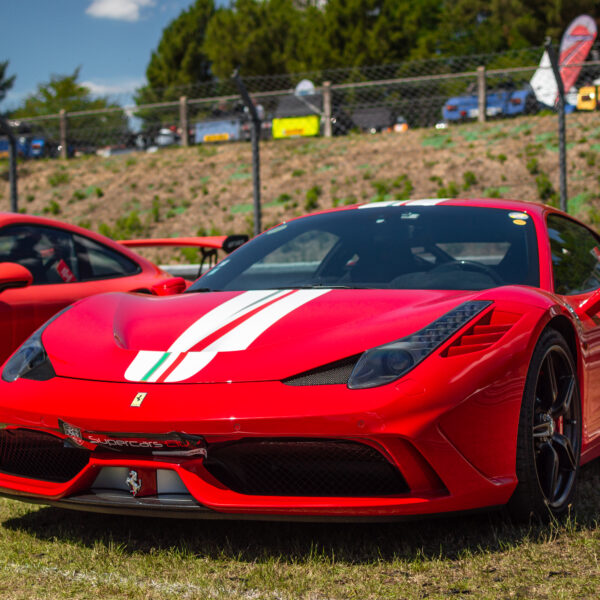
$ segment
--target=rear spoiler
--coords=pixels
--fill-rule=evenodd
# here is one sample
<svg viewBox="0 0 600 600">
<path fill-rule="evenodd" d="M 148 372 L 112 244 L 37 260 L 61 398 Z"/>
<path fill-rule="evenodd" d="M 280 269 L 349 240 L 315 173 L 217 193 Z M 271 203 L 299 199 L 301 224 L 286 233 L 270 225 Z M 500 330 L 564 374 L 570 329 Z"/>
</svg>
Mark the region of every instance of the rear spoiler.
<svg viewBox="0 0 600 600">
<path fill-rule="evenodd" d="M 228 254 L 248 241 L 249 237 L 246 235 L 232 235 L 228 236 L 215 236 L 193 237 L 167 238 L 145 239 L 119 240 L 118 243 L 127 247 L 140 247 L 169 246 L 180 247 L 187 246 L 211 249 L 222 249 Z"/>
<path fill-rule="evenodd" d="M 240 234 L 241 235 L 192 237 L 119 240 L 118 243 L 127 247 L 135 248 L 138 247 L 165 247 L 169 246 L 174 247 L 198 247 L 201 254 L 201 261 L 195 279 L 201 276 L 206 262 L 209 268 L 215 265 L 217 261 L 217 250 L 221 249 L 228 254 L 247 242 L 249 238 L 247 235 Z M 185 274 L 184 277 L 189 278 L 191 274 Z"/>
</svg>

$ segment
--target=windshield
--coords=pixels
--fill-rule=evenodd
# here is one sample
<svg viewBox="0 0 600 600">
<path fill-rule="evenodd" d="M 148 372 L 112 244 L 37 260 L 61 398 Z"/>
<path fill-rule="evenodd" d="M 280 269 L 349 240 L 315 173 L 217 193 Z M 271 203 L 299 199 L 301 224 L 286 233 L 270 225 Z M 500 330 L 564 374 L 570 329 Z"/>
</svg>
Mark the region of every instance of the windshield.
<svg viewBox="0 0 600 600">
<path fill-rule="evenodd" d="M 539 274 L 535 226 L 526 213 L 483 207 L 436 206 L 379 206 L 372 204 L 359 208 L 310 216 L 285 223 L 253 239 L 194 283 L 187 291 L 247 290 L 316 287 L 387 289 L 410 289 L 479 290 L 508 284 L 539 285 Z"/>
</svg>

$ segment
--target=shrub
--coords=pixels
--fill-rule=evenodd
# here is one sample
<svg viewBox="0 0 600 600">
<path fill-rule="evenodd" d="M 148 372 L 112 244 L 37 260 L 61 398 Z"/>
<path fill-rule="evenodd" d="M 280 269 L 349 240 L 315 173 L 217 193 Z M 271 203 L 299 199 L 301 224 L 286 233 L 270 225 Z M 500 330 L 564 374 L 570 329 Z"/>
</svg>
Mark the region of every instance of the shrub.
<svg viewBox="0 0 600 600">
<path fill-rule="evenodd" d="M 48 177 L 48 182 L 51 187 L 56 187 L 62 184 L 65 184 L 69 182 L 70 178 L 69 174 L 65 171 L 57 171 Z"/>
<path fill-rule="evenodd" d="M 533 157 L 527 161 L 526 166 L 526 167 L 528 171 L 531 175 L 535 175 L 539 173 L 539 163 L 537 158 Z"/>
<path fill-rule="evenodd" d="M 463 173 L 463 190 L 469 190 L 472 186 L 477 184 L 477 178 L 473 171 L 468 171 Z"/>
<path fill-rule="evenodd" d="M 50 200 L 48 204 L 43 209 L 43 213 L 48 214 L 56 215 L 60 214 L 61 211 L 60 206 L 55 200 Z"/>
<path fill-rule="evenodd" d="M 539 172 L 541 173 L 536 177 L 536 183 L 538 194 L 541 200 L 552 204 L 556 204 L 558 200 L 557 194 L 547 174 L 543 172 Z"/>
<path fill-rule="evenodd" d="M 322 193 L 322 188 L 318 185 L 313 185 L 306 193 L 306 199 L 304 207 L 308 211 L 316 209 L 318 206 L 318 200 Z"/>
</svg>

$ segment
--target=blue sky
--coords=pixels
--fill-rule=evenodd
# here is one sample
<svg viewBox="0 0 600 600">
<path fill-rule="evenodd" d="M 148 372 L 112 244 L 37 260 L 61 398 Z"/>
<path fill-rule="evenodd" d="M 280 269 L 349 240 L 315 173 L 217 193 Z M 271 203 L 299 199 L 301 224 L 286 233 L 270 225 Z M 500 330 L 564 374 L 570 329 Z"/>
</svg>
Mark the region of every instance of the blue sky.
<svg viewBox="0 0 600 600">
<path fill-rule="evenodd" d="M 3 110 L 15 108 L 26 95 L 35 91 L 39 83 L 47 82 L 52 74 L 63 75 L 72 74 L 76 67 L 81 66 L 79 81 L 97 93 L 122 102 L 130 102 L 133 90 L 144 83 L 146 68 L 152 52 L 157 46 L 165 26 L 186 8 L 193 4 L 193 0 L 0 0 L 0 61 L 10 60 L 8 74 L 17 76 L 14 87 L 0 106 Z M 224 0 L 220 0 L 216 4 L 225 4 Z"/>
</svg>

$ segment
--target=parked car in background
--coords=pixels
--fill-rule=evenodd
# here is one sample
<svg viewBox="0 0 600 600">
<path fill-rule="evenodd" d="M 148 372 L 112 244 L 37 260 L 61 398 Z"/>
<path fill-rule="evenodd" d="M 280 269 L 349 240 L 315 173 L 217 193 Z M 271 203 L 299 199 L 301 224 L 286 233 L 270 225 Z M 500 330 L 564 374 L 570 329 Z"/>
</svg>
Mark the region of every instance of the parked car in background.
<svg viewBox="0 0 600 600">
<path fill-rule="evenodd" d="M 487 93 L 486 98 L 486 117 L 506 117 L 537 113 L 540 106 L 533 90 L 529 84 L 521 88 L 516 88 L 512 83 L 508 82 Z M 460 96 L 452 97 L 447 100 L 442 109 L 443 120 L 450 122 L 462 121 L 477 118 L 479 113 L 478 97 L 476 93 L 471 93 Z"/>
<path fill-rule="evenodd" d="M 372 133 L 397 131 L 395 132 L 402 132 L 408 130 L 408 125 L 404 117 L 398 114 L 391 108 L 387 106 L 376 106 L 372 107 L 364 107 L 358 108 L 351 113 L 352 121 L 355 127 L 359 129 L 363 132 Z"/>
<path fill-rule="evenodd" d="M 600 94 L 600 79 L 596 79 L 591 85 L 582 86 L 577 93 L 577 100 L 576 109 L 582 111 L 592 111 L 600 109 L 599 92 Z"/>
<path fill-rule="evenodd" d="M 320 92 L 311 94 L 293 94 L 280 98 L 272 122 L 272 134 L 274 139 L 294 137 L 310 137 L 322 134 L 324 127 L 323 96 Z M 346 134 L 355 127 L 353 120 L 341 107 L 333 104 L 331 115 L 331 127 L 333 136 Z"/>
</svg>

